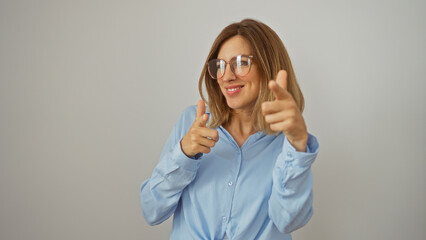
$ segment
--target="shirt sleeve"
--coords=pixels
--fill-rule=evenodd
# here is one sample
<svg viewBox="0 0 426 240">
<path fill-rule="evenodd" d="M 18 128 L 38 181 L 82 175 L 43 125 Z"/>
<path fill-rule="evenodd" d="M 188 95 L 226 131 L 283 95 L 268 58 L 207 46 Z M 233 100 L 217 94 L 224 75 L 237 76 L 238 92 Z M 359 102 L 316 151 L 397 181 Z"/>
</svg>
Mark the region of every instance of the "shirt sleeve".
<svg viewBox="0 0 426 240">
<path fill-rule="evenodd" d="M 307 152 L 297 152 L 285 137 L 282 151 L 277 158 L 273 173 L 273 185 L 271 195 L 269 201 L 269 216 L 274 223 L 278 230 L 284 233 L 289 233 L 305 225 L 310 219 L 313 213 L 312 202 L 313 202 L 312 185 L 312 177 L 311 166 L 317 156 L 319 149 L 319 145 L 317 140 L 314 136 L 309 134 L 307 146 Z"/>
<path fill-rule="evenodd" d="M 164 147 L 158 163 L 153 172 L 151 177 L 142 183 L 140 190 L 140 197 L 143 214 L 148 224 L 153 225 L 159 224 L 169 218 L 174 212 L 176 208 L 183 190 L 186 186 L 192 182 L 200 165 L 200 160 L 188 158 L 181 150 L 180 141 L 191 125 L 195 117 L 196 107 L 189 107 L 184 111 L 169 137 Z"/>
</svg>

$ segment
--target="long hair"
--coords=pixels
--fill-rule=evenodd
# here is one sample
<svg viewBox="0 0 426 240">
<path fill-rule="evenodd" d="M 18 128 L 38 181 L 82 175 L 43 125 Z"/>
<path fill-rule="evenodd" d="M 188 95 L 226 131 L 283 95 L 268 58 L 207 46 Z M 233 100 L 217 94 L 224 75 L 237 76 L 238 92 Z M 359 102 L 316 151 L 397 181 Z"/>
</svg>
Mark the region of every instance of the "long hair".
<svg viewBox="0 0 426 240">
<path fill-rule="evenodd" d="M 258 21 L 251 19 L 245 19 L 240 22 L 234 23 L 225 27 L 215 40 L 207 57 L 206 62 L 216 58 L 221 47 L 224 42 L 234 36 L 238 35 L 244 37 L 249 43 L 253 52 L 253 62 L 258 65 L 261 77 L 260 82 L 260 90 L 256 102 L 254 106 L 252 115 L 256 129 L 263 131 L 266 134 L 275 134 L 276 132 L 272 131 L 269 126 L 265 121 L 261 111 L 261 104 L 265 101 L 271 101 L 275 99 L 273 92 L 268 87 L 268 81 L 276 78 L 277 73 L 281 70 L 287 70 L 287 90 L 293 97 L 300 111 L 303 112 L 304 104 L 304 98 L 296 79 L 292 65 L 286 49 L 283 43 L 277 34 L 268 26 Z M 216 80 L 211 78 L 208 73 L 208 69 L 205 64 L 199 80 L 199 92 L 201 97 L 207 104 L 211 114 L 209 124 L 209 128 L 215 128 L 227 123 L 230 119 L 232 111 L 228 106 L 225 98 L 222 93 Z M 203 94 L 203 81 L 208 95 L 208 102 Z"/>
</svg>

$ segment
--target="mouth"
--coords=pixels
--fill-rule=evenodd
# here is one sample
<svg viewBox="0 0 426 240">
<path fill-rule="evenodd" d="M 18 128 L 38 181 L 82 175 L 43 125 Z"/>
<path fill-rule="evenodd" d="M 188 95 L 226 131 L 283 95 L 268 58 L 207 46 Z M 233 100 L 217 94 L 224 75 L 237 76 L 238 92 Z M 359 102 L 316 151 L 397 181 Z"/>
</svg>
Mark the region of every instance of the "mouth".
<svg viewBox="0 0 426 240">
<path fill-rule="evenodd" d="M 241 91 L 241 89 L 245 86 L 243 85 L 233 85 L 224 87 L 226 89 L 226 93 L 230 96 L 234 95 Z"/>
</svg>

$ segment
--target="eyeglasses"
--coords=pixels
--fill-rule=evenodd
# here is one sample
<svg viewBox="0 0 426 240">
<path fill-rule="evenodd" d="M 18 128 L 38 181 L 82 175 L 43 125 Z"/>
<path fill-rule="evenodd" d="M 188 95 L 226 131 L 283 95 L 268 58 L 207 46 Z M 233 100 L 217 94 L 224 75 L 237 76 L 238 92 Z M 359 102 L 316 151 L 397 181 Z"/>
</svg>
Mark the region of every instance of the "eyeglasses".
<svg viewBox="0 0 426 240">
<path fill-rule="evenodd" d="M 247 75 L 250 71 L 252 63 L 252 60 L 253 56 L 239 55 L 234 57 L 228 62 L 222 59 L 213 59 L 209 61 L 206 63 L 208 67 L 208 71 L 210 75 L 213 79 L 218 79 L 222 78 L 225 73 L 227 64 L 229 64 L 231 68 L 231 71 L 237 76 L 241 77 Z"/>
</svg>

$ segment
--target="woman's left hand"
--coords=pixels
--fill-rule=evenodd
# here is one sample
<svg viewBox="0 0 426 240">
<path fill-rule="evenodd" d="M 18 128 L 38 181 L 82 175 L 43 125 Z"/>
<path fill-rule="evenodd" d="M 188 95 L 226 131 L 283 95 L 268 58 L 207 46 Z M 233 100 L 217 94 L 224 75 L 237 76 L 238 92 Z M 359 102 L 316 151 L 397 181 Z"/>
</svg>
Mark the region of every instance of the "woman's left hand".
<svg viewBox="0 0 426 240">
<path fill-rule="evenodd" d="M 287 90 L 287 72 L 284 70 L 280 70 L 278 74 L 276 80 L 271 80 L 268 85 L 272 92 L 275 94 L 276 98 L 274 101 L 264 102 L 262 105 L 262 112 L 265 118 L 265 120 L 270 126 L 271 130 L 276 131 L 282 131 L 293 146 L 297 151 L 304 152 L 306 151 L 306 146 L 308 138 L 307 128 L 303 117 L 293 97 Z"/>
</svg>

